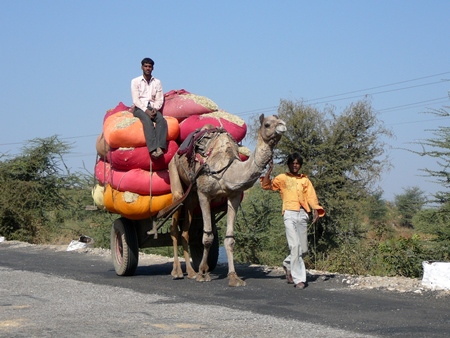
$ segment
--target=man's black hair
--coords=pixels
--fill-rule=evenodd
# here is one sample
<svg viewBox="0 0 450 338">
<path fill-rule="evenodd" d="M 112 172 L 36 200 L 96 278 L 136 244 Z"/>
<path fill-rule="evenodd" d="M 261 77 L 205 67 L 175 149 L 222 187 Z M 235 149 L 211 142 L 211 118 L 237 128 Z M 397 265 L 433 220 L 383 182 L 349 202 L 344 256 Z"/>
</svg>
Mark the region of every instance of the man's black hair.
<svg viewBox="0 0 450 338">
<path fill-rule="evenodd" d="M 301 166 L 303 163 L 303 159 L 300 155 L 299 153 L 295 152 L 291 154 L 287 157 L 287 163 L 288 165 L 293 163 L 295 159 Z"/>
<path fill-rule="evenodd" d="M 152 66 L 154 65 L 154 61 L 150 58 L 145 58 L 141 61 L 141 65 L 147 64 L 151 64 Z"/>
</svg>

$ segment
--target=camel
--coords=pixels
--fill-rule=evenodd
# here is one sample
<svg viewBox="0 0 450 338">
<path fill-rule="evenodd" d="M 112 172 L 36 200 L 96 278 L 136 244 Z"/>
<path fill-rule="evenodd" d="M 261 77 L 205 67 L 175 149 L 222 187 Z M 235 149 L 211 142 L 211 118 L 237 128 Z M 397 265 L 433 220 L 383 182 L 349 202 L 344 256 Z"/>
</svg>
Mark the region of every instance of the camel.
<svg viewBox="0 0 450 338">
<path fill-rule="evenodd" d="M 207 263 L 209 250 L 214 238 L 212 227 L 210 201 L 225 197 L 227 201 L 227 224 L 224 245 L 227 254 L 229 286 L 245 286 L 246 282 L 239 278 L 235 270 L 233 253 L 235 241 L 234 236 L 234 224 L 237 211 L 241 201 L 241 193 L 250 188 L 259 179 L 267 164 L 272 160 L 274 148 L 286 130 L 286 124 L 275 115 L 266 117 L 262 114 L 259 119 L 261 124 L 259 129 L 257 143 L 255 150 L 246 161 L 240 161 L 237 142 L 225 131 L 216 128 L 203 131 L 200 143 L 196 143 L 191 154 L 187 153 L 181 154 L 179 150 L 169 163 L 169 172 L 173 202 L 175 203 L 181 199 L 185 191 L 184 187 L 189 187 L 190 191 L 185 199 L 184 206 L 185 214 L 181 238 L 188 278 L 194 278 L 199 282 L 211 281 L 209 270 Z M 197 201 L 199 203 L 203 220 L 203 230 L 202 243 L 204 247 L 202 259 L 197 274 L 191 266 L 188 245 L 189 240 L 188 233 Z M 178 224 L 180 210 L 176 210 L 172 218 L 171 233 L 174 249 L 174 261 L 171 275 L 175 279 L 183 278 L 183 274 L 178 257 L 178 237 L 179 233 Z"/>
</svg>

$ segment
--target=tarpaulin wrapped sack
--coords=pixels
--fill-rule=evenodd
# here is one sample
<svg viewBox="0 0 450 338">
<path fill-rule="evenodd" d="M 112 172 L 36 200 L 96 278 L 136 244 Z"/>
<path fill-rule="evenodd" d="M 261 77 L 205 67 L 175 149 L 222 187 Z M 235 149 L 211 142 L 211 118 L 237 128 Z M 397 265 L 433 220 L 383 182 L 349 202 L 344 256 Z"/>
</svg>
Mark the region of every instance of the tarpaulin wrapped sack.
<svg viewBox="0 0 450 338">
<path fill-rule="evenodd" d="M 161 110 L 164 116 L 170 116 L 175 117 L 179 122 L 192 115 L 199 115 L 212 112 L 218 110 L 218 105 L 208 98 L 200 95 L 193 94 L 183 89 L 178 90 L 172 90 L 164 94 L 164 103 Z"/>
<path fill-rule="evenodd" d="M 128 147 L 135 147 L 146 146 L 146 143 L 142 123 L 138 118 L 134 117 L 132 113 L 122 111 L 109 116 L 105 121 L 103 125 L 103 130 L 104 138 L 111 148 Z M 179 135 L 179 124 L 177 119 L 169 116 L 165 116 L 168 126 L 168 133 L 166 139 L 169 140 L 176 140 Z"/>
<path fill-rule="evenodd" d="M 250 149 L 244 146 L 240 146 L 238 149 L 239 154 L 241 161 L 245 161 L 250 157 L 251 153 Z"/>
<path fill-rule="evenodd" d="M 240 142 L 245 136 L 247 131 L 247 127 L 244 120 L 239 117 L 235 115 L 230 114 L 222 110 L 220 110 L 215 112 L 199 115 L 190 116 L 180 123 L 180 135 L 179 140 L 182 142 L 187 138 L 189 134 L 197 129 L 199 129 L 205 125 L 210 124 L 216 127 L 220 127 L 224 129 L 234 138 L 236 142 Z"/>
<path fill-rule="evenodd" d="M 103 204 L 106 210 L 107 210 L 112 213 L 119 213 L 115 210 L 114 205 L 113 194 L 113 190 L 110 186 L 106 185 L 105 187 L 104 185 L 103 196 Z"/>
<path fill-rule="evenodd" d="M 99 184 L 96 184 L 93 188 L 91 192 L 94 203 L 99 209 L 103 210 L 105 209 L 103 197 L 104 191 L 104 186 Z"/>
<path fill-rule="evenodd" d="M 125 111 L 121 111 L 111 115 L 104 121 L 103 130 L 104 138 L 111 148 L 128 147 L 134 147 L 145 146 L 146 143 L 143 131 L 143 126 L 138 118 L 134 117 L 132 113 Z"/>
<path fill-rule="evenodd" d="M 118 112 L 125 111 L 129 111 L 130 107 L 127 106 L 121 102 L 116 106 L 117 107 L 107 110 L 107 111 L 104 117 L 104 121 L 110 116 Z"/>
<path fill-rule="evenodd" d="M 168 170 L 166 169 L 151 172 L 141 169 L 134 169 L 127 171 L 119 171 L 113 170 L 111 174 L 111 184 L 114 189 L 121 191 L 128 191 L 143 195 L 150 195 L 154 196 L 167 194 L 171 192 L 169 174 Z"/>
<path fill-rule="evenodd" d="M 123 192 L 128 191 L 144 195 L 160 195 L 170 193 L 170 182 L 168 169 L 164 169 L 156 171 L 150 172 L 146 170 L 138 169 L 133 169 L 126 171 L 112 169 L 109 163 L 99 160 L 95 167 L 95 177 L 102 186 L 109 184 L 113 187 L 112 188 Z"/>
<path fill-rule="evenodd" d="M 124 217 L 134 220 L 145 219 L 155 215 L 161 210 L 172 203 L 172 193 L 157 196 L 141 195 L 130 192 L 121 192 L 114 189 L 109 185 L 105 186 L 104 199 L 104 203 L 107 210 L 114 213 L 117 213 Z"/>
<path fill-rule="evenodd" d="M 245 123 L 245 121 L 236 115 L 231 114 L 223 110 L 219 110 L 219 111 L 207 114 L 205 115 L 208 116 L 219 117 L 223 127 L 238 143 L 242 141 L 246 135 L 247 131 L 247 126 Z"/>
<path fill-rule="evenodd" d="M 178 120 L 176 118 L 169 116 L 164 116 L 165 120 L 166 119 L 168 126 L 168 133 L 166 138 L 168 141 L 171 140 L 177 140 L 179 137 L 180 129 Z"/>
<path fill-rule="evenodd" d="M 156 159 L 149 155 L 147 147 L 140 147 L 122 148 L 114 149 L 110 151 L 107 158 L 114 169 L 119 170 L 141 169 L 146 170 L 150 170 L 150 161 L 152 171 L 167 169 L 170 161 L 178 150 L 178 144 L 173 140 L 169 140 L 167 143 L 167 148 L 162 156 Z"/>
<path fill-rule="evenodd" d="M 97 137 L 96 144 L 96 148 L 97 154 L 100 158 L 105 159 L 110 149 L 110 147 L 106 142 L 102 133 Z"/>
<path fill-rule="evenodd" d="M 94 170 L 94 175 L 98 182 L 103 186 L 110 181 L 111 168 L 110 164 L 101 159 L 99 159 L 96 164 Z"/>
</svg>

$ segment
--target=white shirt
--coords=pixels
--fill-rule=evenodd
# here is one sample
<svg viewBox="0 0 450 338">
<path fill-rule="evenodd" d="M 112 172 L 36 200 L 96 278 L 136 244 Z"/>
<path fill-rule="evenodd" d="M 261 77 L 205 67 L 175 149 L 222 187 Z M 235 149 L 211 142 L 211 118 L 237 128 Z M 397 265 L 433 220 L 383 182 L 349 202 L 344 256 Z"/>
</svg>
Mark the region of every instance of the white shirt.
<svg viewBox="0 0 450 338">
<path fill-rule="evenodd" d="M 132 96 L 133 104 L 144 111 L 147 109 L 149 102 L 151 107 L 157 110 L 160 110 L 162 106 L 164 101 L 164 97 L 163 92 L 161 81 L 153 77 L 151 78 L 149 84 L 145 79 L 142 75 L 131 80 L 131 92 Z"/>
</svg>

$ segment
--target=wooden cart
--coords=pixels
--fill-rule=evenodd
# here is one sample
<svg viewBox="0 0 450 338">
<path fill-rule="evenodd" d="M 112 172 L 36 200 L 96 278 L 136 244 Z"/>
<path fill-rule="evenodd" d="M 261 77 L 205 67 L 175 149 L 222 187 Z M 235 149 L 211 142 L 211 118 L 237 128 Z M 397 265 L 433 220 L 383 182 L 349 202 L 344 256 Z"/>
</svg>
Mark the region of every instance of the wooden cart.
<svg viewBox="0 0 450 338">
<path fill-rule="evenodd" d="M 171 222 L 171 217 L 176 210 L 183 207 L 182 202 L 187 194 L 186 192 L 184 198 L 162 210 L 155 216 L 147 219 L 137 220 L 133 220 L 123 217 L 116 219 L 113 223 L 111 231 L 110 244 L 114 267 L 117 275 L 122 276 L 130 276 L 134 274 L 138 265 L 139 253 L 139 249 L 143 248 L 171 246 L 173 245 L 169 230 L 163 233 L 162 229 L 166 222 Z M 202 234 L 203 236 L 203 221 L 201 215 L 194 218 L 190 227 L 189 234 L 189 248 L 194 270 L 198 271 L 203 253 Z M 212 210 L 212 221 L 214 240 L 208 256 L 208 265 L 211 271 L 216 267 L 219 254 L 219 241 L 216 223 L 226 214 L 226 206 Z M 183 221 L 182 217 L 179 218 L 180 225 Z M 181 243 L 181 231 L 180 234 L 180 239 L 178 243 Z"/>
</svg>

